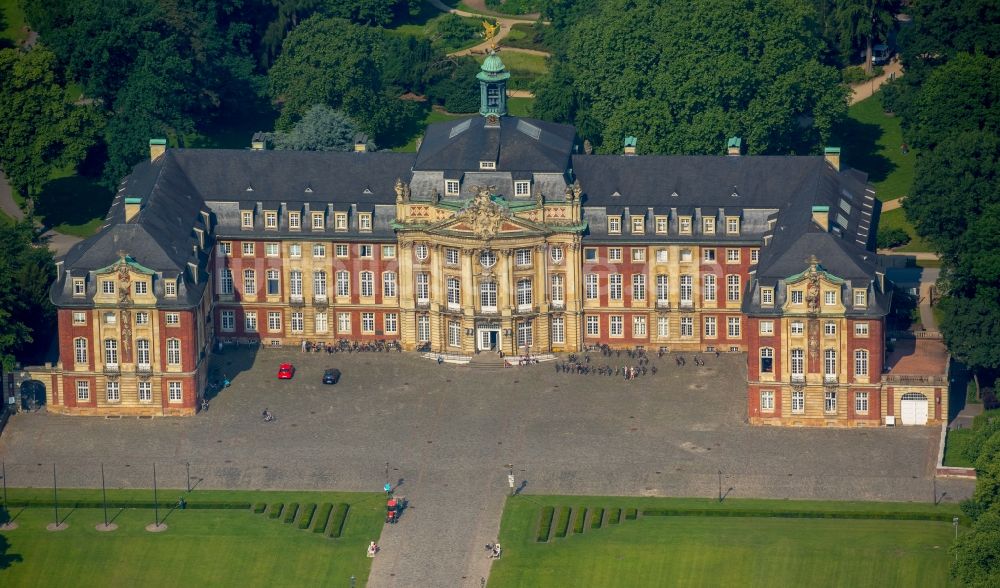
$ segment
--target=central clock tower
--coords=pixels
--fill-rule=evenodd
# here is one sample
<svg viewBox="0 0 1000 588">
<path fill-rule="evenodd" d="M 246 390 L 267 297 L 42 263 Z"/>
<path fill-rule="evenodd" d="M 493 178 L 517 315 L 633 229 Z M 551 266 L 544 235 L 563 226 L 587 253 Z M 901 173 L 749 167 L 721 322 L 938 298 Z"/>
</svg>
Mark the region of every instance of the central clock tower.
<svg viewBox="0 0 1000 588">
<path fill-rule="evenodd" d="M 511 75 L 506 70 L 502 61 L 495 51 L 491 50 L 481 66 L 481 70 L 477 75 L 480 85 L 481 95 L 480 114 L 487 118 L 488 124 L 499 124 L 499 118 L 507 114 L 507 81 Z"/>
</svg>

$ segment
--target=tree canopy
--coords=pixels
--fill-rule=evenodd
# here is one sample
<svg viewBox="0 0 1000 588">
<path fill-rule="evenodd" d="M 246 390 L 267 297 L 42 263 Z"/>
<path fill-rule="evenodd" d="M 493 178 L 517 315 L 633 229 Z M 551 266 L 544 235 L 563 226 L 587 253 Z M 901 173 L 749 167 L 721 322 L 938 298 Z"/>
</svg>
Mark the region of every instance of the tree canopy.
<svg viewBox="0 0 1000 588">
<path fill-rule="evenodd" d="M 723 152 L 727 136 L 742 136 L 751 153 L 791 153 L 814 152 L 829 139 L 834 124 L 846 114 L 846 93 L 837 70 L 821 63 L 822 44 L 817 32 L 816 14 L 810 4 L 795 0 L 692 2 L 685 0 L 610 0 L 563 31 L 565 52 L 555 60 L 552 76 L 536 89 L 535 115 L 552 120 L 576 123 L 582 135 L 596 145 L 599 152 L 616 152 L 624 136 L 638 136 L 640 152 L 686 154 Z"/>
<path fill-rule="evenodd" d="M 0 363 L 6 371 L 12 369 L 16 357 L 32 351 L 32 343 L 36 341 L 35 336 L 53 331 L 55 312 L 48 299 L 48 287 L 52 283 L 55 271 L 51 252 L 46 247 L 37 247 L 33 245 L 34 227 L 29 221 L 14 224 L 0 222 L 0 251 L 5 252 L 0 258 Z"/>
<path fill-rule="evenodd" d="M 294 126 L 289 132 L 277 132 L 270 135 L 276 149 L 281 150 L 329 151 L 353 151 L 355 137 L 358 133 L 358 128 L 355 122 L 342 112 L 336 111 L 325 105 L 319 104 L 310 109 Z M 368 149 L 374 148 L 374 144 L 367 144 Z"/>
</svg>

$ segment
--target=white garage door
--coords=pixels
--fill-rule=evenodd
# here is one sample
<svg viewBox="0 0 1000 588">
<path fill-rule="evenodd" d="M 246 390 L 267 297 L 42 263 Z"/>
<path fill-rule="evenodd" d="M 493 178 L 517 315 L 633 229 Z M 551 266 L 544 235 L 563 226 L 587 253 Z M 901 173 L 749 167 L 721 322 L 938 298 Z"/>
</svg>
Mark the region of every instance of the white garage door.
<svg viewBox="0 0 1000 588">
<path fill-rule="evenodd" d="M 903 425 L 926 425 L 928 418 L 928 402 L 927 397 L 919 393 L 907 393 L 902 396 L 901 403 L 901 420 Z"/>
</svg>

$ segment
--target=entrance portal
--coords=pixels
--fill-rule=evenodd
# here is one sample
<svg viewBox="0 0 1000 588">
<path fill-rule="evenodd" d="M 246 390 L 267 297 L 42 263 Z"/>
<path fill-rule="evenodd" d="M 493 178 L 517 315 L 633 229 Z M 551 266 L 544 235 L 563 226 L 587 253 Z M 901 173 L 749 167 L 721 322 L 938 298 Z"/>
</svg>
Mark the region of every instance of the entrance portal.
<svg viewBox="0 0 1000 588">
<path fill-rule="evenodd" d="M 479 328 L 478 333 L 477 342 L 479 351 L 494 351 L 500 348 L 500 328 Z"/>
</svg>

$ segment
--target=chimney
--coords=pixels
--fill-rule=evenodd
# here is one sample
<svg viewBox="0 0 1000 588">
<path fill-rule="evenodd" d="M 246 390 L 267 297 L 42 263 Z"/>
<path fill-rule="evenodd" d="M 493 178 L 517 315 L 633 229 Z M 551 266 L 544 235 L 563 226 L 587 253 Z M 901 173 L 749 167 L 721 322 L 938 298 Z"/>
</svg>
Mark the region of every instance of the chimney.
<svg viewBox="0 0 1000 588">
<path fill-rule="evenodd" d="M 354 151 L 358 153 L 362 153 L 367 152 L 368 135 L 361 133 L 354 136 Z"/>
<path fill-rule="evenodd" d="M 261 131 L 257 131 L 259 132 L 254 133 L 251 140 L 251 150 L 258 151 L 262 151 L 267 149 L 267 134 Z"/>
<path fill-rule="evenodd" d="M 840 171 L 840 165 L 841 149 L 838 147 L 826 147 L 824 150 L 824 158 L 836 171 Z"/>
<path fill-rule="evenodd" d="M 637 138 L 633 136 L 627 136 L 624 141 L 624 145 L 623 154 L 628 156 L 632 156 L 636 155 L 637 143 Z"/>
<path fill-rule="evenodd" d="M 126 197 L 124 201 L 125 205 L 125 222 L 129 222 L 140 212 L 142 205 L 142 198 L 136 197 Z"/>
<path fill-rule="evenodd" d="M 149 139 L 150 157 L 150 161 L 154 161 L 166 152 L 166 139 L 159 138 Z"/>
<path fill-rule="evenodd" d="M 733 136 L 729 138 L 727 142 L 727 156 L 740 156 L 741 154 L 742 141 L 740 137 Z"/>
<path fill-rule="evenodd" d="M 829 232 L 829 206 L 812 206 L 812 218 L 813 222 L 825 231 Z"/>
</svg>

